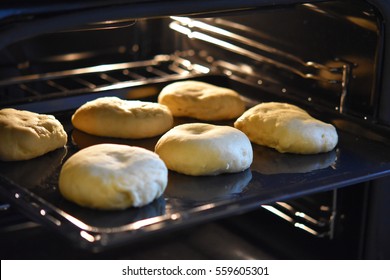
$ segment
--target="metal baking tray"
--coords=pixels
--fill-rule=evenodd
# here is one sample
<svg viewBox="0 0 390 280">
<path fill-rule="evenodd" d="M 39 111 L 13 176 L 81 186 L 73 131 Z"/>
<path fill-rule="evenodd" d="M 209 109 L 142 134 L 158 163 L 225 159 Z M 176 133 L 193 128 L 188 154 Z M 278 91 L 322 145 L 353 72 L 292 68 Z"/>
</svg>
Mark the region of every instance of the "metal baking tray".
<svg viewBox="0 0 390 280">
<path fill-rule="evenodd" d="M 240 173 L 198 177 L 188 176 L 169 171 L 169 183 L 164 195 L 145 207 L 112 211 L 92 210 L 78 206 L 66 200 L 60 195 L 57 185 L 59 172 L 63 163 L 78 150 L 97 143 L 118 143 L 139 146 L 152 150 L 159 137 L 140 140 L 125 140 L 92 136 L 72 128 L 70 120 L 73 111 L 58 112 L 57 117 L 63 124 L 69 135 L 69 141 L 66 148 L 56 150 L 38 158 L 26 161 L 14 162 L 0 162 L 0 195 L 15 206 L 28 217 L 55 230 L 69 239 L 74 245 L 94 251 L 100 251 L 113 247 L 138 241 L 153 235 L 233 215 L 237 215 L 257 208 L 262 205 L 347 186 L 381 177 L 390 174 L 390 145 L 361 136 L 362 134 L 348 132 L 338 129 L 339 142 L 335 150 L 328 153 L 313 155 L 304 155 L 282 154 L 272 149 L 253 144 L 254 160 L 250 168 Z M 176 124 L 197 121 L 192 119 L 176 118 Z M 333 120 L 342 127 L 345 119 Z M 238 83 L 230 83 L 230 87 L 243 86 Z M 232 122 L 221 122 L 217 124 L 232 125 Z"/>
</svg>

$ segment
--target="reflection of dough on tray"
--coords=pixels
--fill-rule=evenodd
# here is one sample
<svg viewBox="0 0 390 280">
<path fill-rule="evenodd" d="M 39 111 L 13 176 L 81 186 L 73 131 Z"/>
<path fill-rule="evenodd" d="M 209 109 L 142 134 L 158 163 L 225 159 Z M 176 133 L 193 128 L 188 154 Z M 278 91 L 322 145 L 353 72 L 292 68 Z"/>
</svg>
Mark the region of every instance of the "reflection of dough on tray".
<svg viewBox="0 0 390 280">
<path fill-rule="evenodd" d="M 266 175 L 288 173 L 304 173 L 329 167 L 337 160 L 337 154 L 335 150 L 329 151 L 331 152 L 311 155 L 283 154 L 269 148 L 260 146 L 253 145 L 254 151 L 254 160 L 251 166 L 251 169 Z"/>
<path fill-rule="evenodd" d="M 86 103 L 76 110 L 72 117 L 72 124 L 78 129 L 97 136 L 136 139 L 147 138 L 157 136 L 162 134 L 171 128 L 173 123 L 173 118 L 171 113 L 167 107 L 158 103 L 133 100 L 125 100 L 115 97 L 102 97 Z"/>
<path fill-rule="evenodd" d="M 248 168 L 252 162 L 253 154 L 251 143 L 244 133 L 230 126 L 220 126 L 202 123 L 190 123 L 177 126 L 170 130 L 160 138 L 156 145 L 155 151 L 165 163 L 169 169 L 183 174 L 196 176 L 209 175 L 216 175 L 224 173 L 233 173 L 242 171 Z"/>
<path fill-rule="evenodd" d="M 137 146 L 145 148 L 152 151 L 154 150 L 154 147 L 159 137 L 140 139 L 128 139 L 114 138 L 97 136 L 86 133 L 77 129 L 73 129 L 71 136 L 72 143 L 80 149 L 83 149 L 90 146 L 94 145 L 107 143 L 116 144 L 124 144 L 132 146 Z"/>
<path fill-rule="evenodd" d="M 166 204 L 164 196 L 160 196 L 160 197 L 156 199 L 152 202 L 146 206 L 139 208 L 133 210 L 135 211 L 134 215 L 131 215 L 132 219 L 137 220 L 142 220 L 155 217 L 164 215 L 165 213 Z"/>
<path fill-rule="evenodd" d="M 284 153 L 313 154 L 330 151 L 334 149 L 338 141 L 338 136 L 334 126 L 311 117 L 306 111 L 296 106 L 287 103 L 269 102 L 265 102 L 257 105 L 249 109 L 240 117 L 235 121 L 234 126 L 244 132 L 252 142 L 274 148 L 278 151 Z"/>
<path fill-rule="evenodd" d="M 52 175 L 61 164 L 63 160 L 67 153 L 66 147 L 59 149 L 57 149 L 42 156 L 32 159 L 24 161 L 8 162 L 0 162 L 0 175 L 2 175 L 6 178 L 12 181 L 18 185 L 27 188 L 39 186 L 49 177 Z"/>
<path fill-rule="evenodd" d="M 67 135 L 61 123 L 52 115 L 40 114 L 23 110 L 18 110 L 10 108 L 0 109 L 0 160 L 9 161 L 28 160 L 45 154 L 56 149 L 64 147 L 67 142 Z"/>
<path fill-rule="evenodd" d="M 176 173 L 170 173 L 169 178 L 169 183 L 165 193 L 167 197 L 183 199 L 189 201 L 197 202 L 214 201 L 226 198 L 228 198 L 241 193 L 251 180 L 252 176 L 250 169 L 248 169 L 242 172 L 231 174 L 224 174 L 216 176 L 204 176 L 194 177 Z"/>
<path fill-rule="evenodd" d="M 124 209 L 130 207 L 140 207 L 148 204 L 162 195 L 166 187 L 167 183 L 168 170 L 162 160 L 154 153 L 148 150 L 138 147 L 133 147 L 125 145 L 111 144 L 101 144 L 86 148 L 78 152 L 69 158 L 62 167 L 59 178 L 59 189 L 62 195 L 69 200 L 86 207 L 97 209 Z"/>
<path fill-rule="evenodd" d="M 147 225 L 146 219 L 153 218 L 159 216 L 163 216 L 166 212 L 166 204 L 164 196 L 160 196 L 149 204 L 139 208 L 129 208 L 124 210 L 120 209 L 121 210 L 100 211 L 96 216 L 96 210 L 83 207 L 84 208 L 79 207 L 72 203 L 66 201 L 62 201 L 60 208 L 71 215 L 73 215 L 82 221 L 86 221 L 89 226 L 107 228 L 112 228 L 125 226 L 126 227 L 131 227 L 131 224 L 138 221 L 146 222 Z"/>
<path fill-rule="evenodd" d="M 230 89 L 217 86 L 203 82 L 189 80 L 191 81 L 181 81 L 170 84 L 163 88 L 158 97 L 158 102 L 167 106 L 175 117 L 191 117 L 196 119 L 209 121 L 216 120 L 224 120 L 236 118 L 244 112 L 245 108 L 245 104 L 238 93 Z"/>
</svg>

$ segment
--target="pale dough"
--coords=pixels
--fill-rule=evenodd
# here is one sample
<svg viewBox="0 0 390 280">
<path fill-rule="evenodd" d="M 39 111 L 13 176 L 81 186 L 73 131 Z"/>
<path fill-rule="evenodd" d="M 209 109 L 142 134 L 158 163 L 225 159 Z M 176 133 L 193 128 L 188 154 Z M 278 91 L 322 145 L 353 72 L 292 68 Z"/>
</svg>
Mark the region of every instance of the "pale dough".
<svg viewBox="0 0 390 280">
<path fill-rule="evenodd" d="M 217 175 L 223 173 L 233 173 L 242 171 L 246 169 L 251 165 L 253 158 L 253 153 L 251 143 L 244 133 L 230 126 L 220 126 L 202 123 L 190 123 L 177 126 L 170 130 L 162 136 L 156 144 L 155 151 L 165 163 L 169 169 L 183 174 L 196 176 L 205 175 Z"/>
<path fill-rule="evenodd" d="M 158 97 L 158 102 L 167 106 L 175 117 L 190 117 L 207 121 L 224 120 L 236 118 L 242 114 L 245 110 L 245 104 L 238 93 L 230 89 L 217 86 L 203 82 L 195 81 L 183 81 L 170 84 L 163 88 Z"/>
<path fill-rule="evenodd" d="M 338 135 L 334 126 L 311 117 L 306 111 L 296 106 L 285 103 L 270 102 L 259 104 L 249 109 L 240 117 L 235 121 L 234 126 L 244 132 L 253 143 L 267 146 L 273 148 L 282 153 L 313 154 L 330 151 L 334 149 L 338 142 Z"/>
<path fill-rule="evenodd" d="M 67 135 L 61 123 L 52 115 L 40 114 L 28 111 L 9 108 L 0 110 L 0 160 L 7 161 L 28 160 L 45 154 L 49 152 L 65 146 L 67 142 Z"/>
<path fill-rule="evenodd" d="M 107 137 L 136 139 L 147 138 L 157 136 L 162 134 L 168 130 L 173 126 L 173 118 L 171 113 L 167 107 L 157 103 L 134 100 L 124 100 L 117 97 L 102 97 L 86 103 L 76 110 L 72 118 L 72 123 L 74 127 L 80 130 L 93 135 Z"/>
<path fill-rule="evenodd" d="M 66 161 L 61 170 L 59 180 L 59 189 L 62 195 L 67 199 L 81 206 L 97 209 L 111 210 L 118 209 L 124 209 L 130 207 L 140 207 L 146 205 L 162 195 L 167 185 L 168 175 L 168 171 L 163 161 L 154 153 L 148 150 L 139 147 L 116 144 L 99 144 L 81 150 L 72 156 Z"/>
</svg>

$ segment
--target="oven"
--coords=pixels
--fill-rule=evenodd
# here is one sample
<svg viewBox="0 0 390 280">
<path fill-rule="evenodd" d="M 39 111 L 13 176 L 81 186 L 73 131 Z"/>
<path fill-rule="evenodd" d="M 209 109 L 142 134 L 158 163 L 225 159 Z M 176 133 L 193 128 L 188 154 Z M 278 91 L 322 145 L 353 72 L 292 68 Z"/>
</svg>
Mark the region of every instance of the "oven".
<svg viewBox="0 0 390 280">
<path fill-rule="evenodd" d="M 296 1 L 292 0 L 192 1 L 113 0 L 109 1 L 10 1 L 0 4 L 0 106 L 54 115 L 63 125 L 69 137 L 66 147 L 31 160 L 12 162 L 0 162 L 0 238 L 2 259 L 106 259 L 388 259 L 390 255 L 389 185 L 390 163 L 390 73 L 389 30 L 390 4 L 383 0 Z M 95 211 L 84 209 L 64 200 L 58 192 L 58 177 L 62 164 L 73 154 L 85 147 L 99 143 L 120 143 L 153 149 L 158 137 L 144 140 L 123 140 L 91 136 L 73 128 L 70 119 L 74 111 L 85 102 L 104 96 L 116 96 L 124 99 L 155 101 L 163 86 L 179 80 L 197 80 L 234 89 L 242 95 L 248 108 L 261 102 L 276 101 L 292 103 L 303 108 L 318 119 L 331 123 L 338 129 L 339 143 L 332 152 L 314 155 L 281 154 L 272 149 L 253 144 L 254 162 L 248 170 L 235 174 L 199 177 L 187 176 L 170 172 L 168 186 L 163 196 L 146 206 L 119 211 Z M 189 120 L 175 119 L 178 123 Z"/>
</svg>

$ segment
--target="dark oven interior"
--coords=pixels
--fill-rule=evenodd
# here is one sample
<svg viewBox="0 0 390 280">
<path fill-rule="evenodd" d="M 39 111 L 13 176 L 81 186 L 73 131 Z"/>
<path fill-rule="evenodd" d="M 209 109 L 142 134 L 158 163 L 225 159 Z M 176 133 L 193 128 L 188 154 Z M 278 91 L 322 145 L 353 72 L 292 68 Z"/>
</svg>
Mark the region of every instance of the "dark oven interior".
<svg viewBox="0 0 390 280">
<path fill-rule="evenodd" d="M 24 162 L 0 162 L 1 226 L 0 231 L 3 258 L 45 258 L 53 255 L 58 258 L 237 258 L 330 259 L 390 258 L 388 209 L 390 157 L 389 136 L 390 111 L 385 75 L 390 67 L 386 50 L 386 5 L 379 1 L 244 1 L 240 3 L 217 1 L 166 1 L 165 5 L 149 1 L 118 1 L 106 6 L 100 2 L 88 1 L 78 4 L 37 6 L 34 10 L 26 4 L 14 7 L 3 5 L 4 16 L 1 20 L 0 41 L 0 108 L 10 107 L 53 114 L 62 122 L 70 137 L 66 151 L 57 151 L 36 159 Z M 190 79 L 200 80 L 234 89 L 241 93 L 249 107 L 263 101 L 279 101 L 293 103 L 309 111 L 312 115 L 337 127 L 340 139 L 338 147 L 333 152 L 312 156 L 299 156 L 280 154 L 267 148 L 254 145 L 255 159 L 252 169 L 237 175 L 195 179 L 170 173 L 171 183 L 163 197 L 143 209 L 131 209 L 121 213 L 98 213 L 78 208 L 62 199 L 57 190 L 58 171 L 65 160 L 79 149 L 96 143 L 109 142 L 143 146 L 152 149 L 156 139 L 141 141 L 126 141 L 94 137 L 74 130 L 69 119 L 73 111 L 87 101 L 103 96 L 118 96 L 122 98 L 154 101 L 162 87 L 174 81 Z"/>
</svg>

